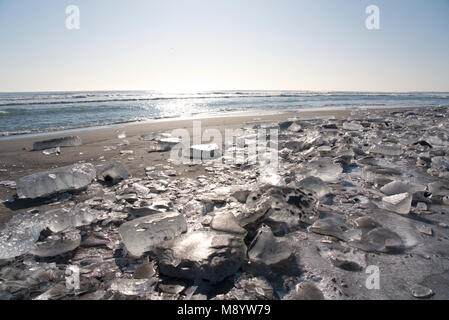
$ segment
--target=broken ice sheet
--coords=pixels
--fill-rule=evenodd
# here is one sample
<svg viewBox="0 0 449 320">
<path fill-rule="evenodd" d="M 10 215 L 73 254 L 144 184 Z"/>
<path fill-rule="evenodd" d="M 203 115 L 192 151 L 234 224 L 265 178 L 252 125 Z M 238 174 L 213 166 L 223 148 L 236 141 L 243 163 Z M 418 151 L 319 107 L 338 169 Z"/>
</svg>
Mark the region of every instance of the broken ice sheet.
<svg viewBox="0 0 449 320">
<path fill-rule="evenodd" d="M 96 176 L 96 171 L 94 166 L 89 163 L 78 163 L 74 165 L 57 168 L 50 171 L 37 173 L 20 178 L 17 182 L 17 193 L 20 199 L 33 199 L 48 196 L 55 193 L 78 190 L 88 186 Z"/>
<path fill-rule="evenodd" d="M 146 279 L 113 279 L 110 284 L 110 290 L 118 292 L 124 295 L 131 296 L 141 296 L 150 291 L 151 290 L 152 280 Z"/>
<path fill-rule="evenodd" d="M 385 209 L 401 214 L 407 214 L 410 212 L 412 201 L 413 196 L 409 193 L 403 193 L 394 195 L 390 196 L 384 197 L 382 199 L 382 205 L 383 205 Z"/>
<path fill-rule="evenodd" d="M 62 234 L 58 234 L 52 235 L 47 238 L 43 241 L 36 243 L 30 251 L 30 253 L 36 256 L 41 257 L 51 257 L 59 255 L 64 253 L 69 252 L 75 249 L 80 245 L 81 241 L 81 233 L 77 230 L 73 230 Z"/>
<path fill-rule="evenodd" d="M 45 215 L 48 227 L 52 232 L 60 232 L 74 228 L 90 224 L 108 217 L 108 214 L 105 212 L 92 209 L 87 205 L 81 203 L 70 209 L 62 208 L 49 211 L 46 212 Z"/>
<path fill-rule="evenodd" d="M 22 214 L 24 215 L 15 215 L 0 232 L 0 259 L 10 259 L 21 255 L 27 253 L 38 239 L 40 234 L 46 227 L 46 220 L 39 215 Z"/>
</svg>

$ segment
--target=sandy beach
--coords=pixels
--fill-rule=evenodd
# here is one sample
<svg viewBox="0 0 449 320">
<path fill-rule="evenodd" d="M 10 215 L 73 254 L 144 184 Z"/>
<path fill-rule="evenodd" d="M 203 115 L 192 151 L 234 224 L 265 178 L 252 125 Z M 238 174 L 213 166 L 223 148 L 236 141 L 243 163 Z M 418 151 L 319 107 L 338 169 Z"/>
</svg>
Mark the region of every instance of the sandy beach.
<svg viewBox="0 0 449 320">
<path fill-rule="evenodd" d="M 449 175 L 447 122 L 445 107 L 322 111 L 219 117 L 201 119 L 201 130 L 216 129 L 224 136 L 226 129 L 244 129 L 277 128 L 279 140 L 269 147 L 276 149 L 278 165 L 267 164 L 267 153 L 250 163 L 250 148 L 261 141 L 250 131 L 243 131 L 239 144 L 225 145 L 217 155 L 218 163 L 203 161 L 198 164 L 174 164 L 162 136 L 158 135 L 150 141 L 142 141 L 141 136 L 184 129 L 192 136 L 194 119 L 132 123 L 118 126 L 77 131 L 82 145 L 60 148 L 60 156 L 46 151 L 31 151 L 35 142 L 74 134 L 57 133 L 30 137 L 14 137 L 0 141 L 0 181 L 17 181 L 17 188 L 0 187 L 1 215 L 0 255 L 2 299 L 66 299 L 98 300 L 105 299 L 184 300 L 207 299 L 222 300 L 265 299 L 272 300 L 331 299 L 448 299 L 447 261 L 448 251 L 449 206 L 447 183 Z M 226 163 L 223 151 L 241 148 L 249 153 L 244 163 Z M 79 288 L 71 290 L 59 277 L 70 268 L 78 269 Z M 380 284 L 366 282 L 368 270 L 381 273 L 382 290 L 371 290 Z M 16 281 L 18 271 L 22 280 Z M 71 166 L 61 171 L 56 168 Z M 211 142 L 202 140 L 204 146 Z"/>
<path fill-rule="evenodd" d="M 14 181 L 24 176 L 49 169 L 71 165 L 77 162 L 89 162 L 100 168 L 113 161 L 121 161 L 135 178 L 145 176 L 145 167 L 159 165 L 165 165 L 169 156 L 169 152 L 155 153 L 148 153 L 148 141 L 143 141 L 139 139 L 141 135 L 156 132 L 170 132 L 175 129 L 184 128 L 191 132 L 194 119 L 190 120 L 166 120 L 150 122 L 126 124 L 109 128 L 90 128 L 74 133 L 68 133 L 58 132 L 42 134 L 31 138 L 27 137 L 15 136 L 8 139 L 0 139 L 0 181 Z M 224 134 L 225 129 L 243 128 L 245 122 L 269 120 L 276 121 L 285 121 L 291 118 L 303 119 L 319 117 L 333 117 L 341 119 L 347 119 L 351 117 L 351 110 L 334 111 L 328 110 L 259 115 L 225 116 L 210 118 L 200 118 L 203 131 L 209 128 L 217 129 Z M 83 142 L 82 146 L 62 148 L 60 155 L 46 155 L 41 151 L 31 151 L 34 142 L 58 137 L 69 136 L 75 134 L 80 136 Z M 4 202 L 0 206 L 0 227 L 9 220 L 12 215 L 25 212 L 31 208 L 33 203 L 24 208 L 11 206 L 6 207 Z M 177 166 L 178 175 L 192 177 L 207 174 L 202 166 Z M 0 199 L 5 199 L 15 194 L 15 190 L 0 185 Z M 370 109 L 371 114 L 387 114 L 397 109 Z M 119 140 L 117 131 L 126 133 L 126 138 Z M 105 146 L 116 146 L 115 150 L 105 151 Z M 39 204 L 40 210 L 45 210 L 51 206 Z M 134 154 L 120 154 L 124 150 L 132 150 Z M 124 140 L 128 141 L 130 145 L 122 145 Z"/>
</svg>

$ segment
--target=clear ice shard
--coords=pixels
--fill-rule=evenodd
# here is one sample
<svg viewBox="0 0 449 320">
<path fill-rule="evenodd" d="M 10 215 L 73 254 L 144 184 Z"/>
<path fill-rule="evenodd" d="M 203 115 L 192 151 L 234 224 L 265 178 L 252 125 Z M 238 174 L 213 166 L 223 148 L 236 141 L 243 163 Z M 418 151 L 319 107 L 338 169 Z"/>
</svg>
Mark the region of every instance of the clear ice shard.
<svg viewBox="0 0 449 320">
<path fill-rule="evenodd" d="M 20 178 L 17 182 L 17 193 L 20 199 L 33 199 L 51 195 L 55 193 L 78 190 L 86 187 L 95 179 L 96 173 L 95 167 L 89 163 L 79 163 L 71 166 L 63 167 L 48 171 L 34 174 Z"/>
<path fill-rule="evenodd" d="M 326 196 L 326 195 L 331 193 L 331 189 L 330 188 L 324 181 L 317 177 L 311 176 L 310 176 L 298 182 L 297 185 L 300 188 L 305 190 L 314 192 L 317 196 L 319 198 Z"/>
<path fill-rule="evenodd" d="M 105 167 L 104 169 L 100 171 L 98 175 L 98 179 L 107 183 L 115 184 L 122 180 L 127 179 L 130 175 L 130 174 L 126 168 L 122 163 L 118 162 L 113 162 Z"/>
<path fill-rule="evenodd" d="M 214 159 L 220 157 L 221 157 L 221 148 L 216 144 L 213 143 L 211 144 L 192 145 L 190 148 L 190 158 L 192 159 L 205 160 Z"/>
<path fill-rule="evenodd" d="M 382 198 L 382 203 L 385 208 L 385 209 L 401 214 L 407 214 L 410 212 L 412 201 L 413 196 L 409 193 L 400 193 L 402 194 L 398 194 Z"/>
<path fill-rule="evenodd" d="M 43 241 L 35 243 L 35 244 L 30 251 L 30 253 L 38 257 L 51 257 L 66 253 L 74 250 L 80 245 L 81 241 L 81 233 L 77 230 L 72 230 L 62 234 L 55 234 L 50 236 Z"/>
<path fill-rule="evenodd" d="M 167 240 L 169 240 L 187 231 L 187 223 L 185 217 L 177 212 L 169 212 L 165 213 L 159 213 L 132 220 L 121 225 L 119 231 L 127 251 L 133 256 L 138 257 L 142 256 L 145 252 L 150 251 L 155 246 Z"/>
<path fill-rule="evenodd" d="M 388 196 L 407 192 L 413 194 L 420 191 L 424 191 L 426 190 L 426 186 L 411 182 L 393 181 L 383 186 L 380 190 L 382 192 L 386 195 L 388 195 Z"/>
<path fill-rule="evenodd" d="M 257 269 L 257 272 L 266 273 L 264 272 L 270 273 L 269 269 L 279 266 L 287 262 L 293 253 L 291 246 L 286 242 L 276 239 L 271 230 L 268 226 L 262 225 L 250 246 L 248 254 L 249 259 L 253 268 Z"/>
<path fill-rule="evenodd" d="M 91 224 L 100 220 L 107 218 L 107 213 L 90 208 L 89 206 L 81 203 L 82 204 L 77 205 L 69 210 L 64 208 L 51 210 L 45 213 L 45 218 L 47 222 L 47 226 L 51 231 L 56 233 Z"/>
<path fill-rule="evenodd" d="M 45 150 L 46 149 L 61 147 L 69 147 L 80 146 L 82 143 L 82 139 L 78 136 L 70 136 L 68 137 L 58 138 L 47 140 L 42 141 L 38 141 L 33 144 L 33 151 Z"/>
<path fill-rule="evenodd" d="M 5 226 L 0 232 L 0 259 L 10 259 L 26 253 L 30 250 L 38 239 L 42 230 L 46 229 L 46 222 L 41 215 L 36 215 L 24 214 L 14 216 Z"/>
<path fill-rule="evenodd" d="M 61 232 L 67 232 L 77 227 L 88 225 L 94 222 L 107 218 L 107 213 L 92 209 L 88 206 L 84 204 L 80 204 L 69 210 L 62 208 L 48 211 L 44 213 L 32 214 L 28 213 L 21 215 L 14 215 L 11 219 L 0 232 L 0 259 L 10 259 L 24 254 L 29 252 L 39 238 L 41 231 L 47 228 L 52 232 L 56 233 Z M 63 236 L 65 240 L 68 236 Z"/>
<path fill-rule="evenodd" d="M 155 132 L 157 133 L 153 133 L 145 134 L 141 135 L 140 140 L 147 141 L 154 141 L 159 140 L 164 138 L 168 138 L 172 137 L 170 133 L 165 133 Z"/>
<path fill-rule="evenodd" d="M 403 152 L 402 148 L 399 146 L 378 145 L 377 145 L 375 145 L 368 151 L 371 153 L 376 154 L 380 154 L 386 156 L 400 156 Z"/>
<path fill-rule="evenodd" d="M 127 296 L 139 296 L 144 295 L 151 290 L 152 280 L 146 279 L 133 279 L 119 278 L 111 281 L 110 284 L 109 290 L 117 292 Z"/>
<path fill-rule="evenodd" d="M 304 174 L 304 178 L 308 176 L 313 176 L 319 178 L 324 182 L 335 183 L 338 181 L 340 175 L 343 171 L 341 165 L 334 163 L 331 158 L 318 158 L 320 159 L 313 160 L 303 165 L 302 173 Z"/>
<path fill-rule="evenodd" d="M 210 225 L 212 229 L 224 232 L 237 234 L 246 235 L 246 230 L 239 225 L 237 220 L 231 211 L 224 210 L 216 213 L 212 220 Z"/>
<path fill-rule="evenodd" d="M 361 131 L 363 130 L 363 126 L 355 122 L 345 122 L 344 124 L 343 122 L 343 127 L 345 130 L 352 131 Z"/>
<path fill-rule="evenodd" d="M 166 242 L 159 247 L 158 254 L 159 268 L 161 273 L 171 277 L 190 279 L 204 279 L 214 283 L 222 281 L 227 277 L 234 274 L 241 266 L 246 256 L 246 245 L 241 237 L 230 234 L 202 231 L 196 231 L 184 234 L 170 241 Z"/>
</svg>

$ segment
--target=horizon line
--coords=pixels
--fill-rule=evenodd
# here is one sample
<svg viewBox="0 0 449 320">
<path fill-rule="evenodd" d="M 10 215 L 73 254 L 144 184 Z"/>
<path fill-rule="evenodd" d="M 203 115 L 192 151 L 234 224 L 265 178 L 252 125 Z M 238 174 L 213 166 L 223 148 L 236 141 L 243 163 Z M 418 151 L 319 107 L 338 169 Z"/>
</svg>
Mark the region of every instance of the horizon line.
<svg viewBox="0 0 449 320">
<path fill-rule="evenodd" d="M 0 91 L 0 94 L 23 93 L 53 93 L 76 92 L 129 92 L 133 91 L 138 92 L 152 92 L 169 93 L 194 93 L 207 92 L 207 93 L 223 91 L 224 92 L 247 91 L 258 91 L 289 92 L 310 92 L 333 93 L 345 93 L 343 92 L 353 93 L 357 92 L 364 93 L 449 93 L 449 88 L 447 91 L 425 90 L 417 90 L 401 91 L 395 90 L 389 91 L 379 90 L 381 91 L 373 90 L 314 90 L 292 89 L 218 89 L 198 90 L 176 91 L 167 90 L 145 89 L 98 89 L 94 90 L 61 90 L 23 91 Z"/>
</svg>

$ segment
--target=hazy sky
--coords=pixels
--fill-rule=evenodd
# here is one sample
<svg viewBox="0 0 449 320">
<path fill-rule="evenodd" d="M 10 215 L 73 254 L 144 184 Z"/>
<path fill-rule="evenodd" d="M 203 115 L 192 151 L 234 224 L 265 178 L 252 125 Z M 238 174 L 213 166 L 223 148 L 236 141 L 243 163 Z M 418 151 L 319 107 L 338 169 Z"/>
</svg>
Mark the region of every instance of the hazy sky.
<svg viewBox="0 0 449 320">
<path fill-rule="evenodd" d="M 309 0 L 97 0 L 0 0 L 0 91 L 41 91 L 147 89 L 177 91 L 231 89 L 361 90 L 374 91 L 449 91 L 449 0 Z M 78 5 L 80 12 L 80 30 L 67 30 L 66 25 L 66 5 Z M 380 30 L 367 30 L 365 7 L 376 4 L 380 9 Z"/>
</svg>

